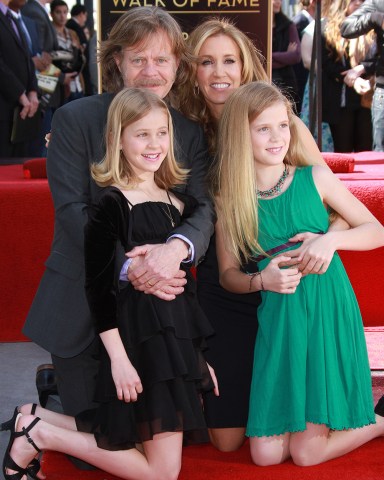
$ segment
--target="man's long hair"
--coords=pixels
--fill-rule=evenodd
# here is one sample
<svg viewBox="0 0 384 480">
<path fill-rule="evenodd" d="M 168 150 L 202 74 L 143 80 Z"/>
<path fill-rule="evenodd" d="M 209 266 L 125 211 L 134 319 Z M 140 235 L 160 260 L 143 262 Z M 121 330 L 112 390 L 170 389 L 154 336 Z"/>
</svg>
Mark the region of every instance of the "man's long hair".
<svg viewBox="0 0 384 480">
<path fill-rule="evenodd" d="M 116 63 L 116 57 L 123 55 L 123 50 L 130 47 L 139 46 L 144 47 L 150 38 L 159 33 L 165 33 L 169 38 L 173 53 L 180 62 L 175 82 L 177 84 L 189 75 L 185 72 L 189 70 L 189 58 L 181 29 L 176 20 L 166 11 L 156 7 L 136 7 L 123 14 L 117 21 L 112 28 L 107 39 L 101 43 L 98 56 L 102 71 L 102 82 L 104 90 L 111 93 L 116 93 L 124 87 L 124 81 Z"/>
</svg>

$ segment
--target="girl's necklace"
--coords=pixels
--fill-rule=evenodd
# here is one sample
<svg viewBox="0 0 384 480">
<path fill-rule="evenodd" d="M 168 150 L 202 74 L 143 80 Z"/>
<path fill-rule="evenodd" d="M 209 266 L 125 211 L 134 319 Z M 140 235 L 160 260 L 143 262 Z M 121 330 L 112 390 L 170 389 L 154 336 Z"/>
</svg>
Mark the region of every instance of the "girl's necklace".
<svg viewBox="0 0 384 480">
<path fill-rule="evenodd" d="M 283 172 L 276 185 L 271 188 L 267 190 L 262 191 L 257 189 L 257 197 L 260 198 L 266 198 L 271 197 L 280 193 L 281 193 L 282 186 L 284 185 L 285 181 L 289 174 L 289 170 L 287 164 L 285 164 L 285 167 Z"/>
<path fill-rule="evenodd" d="M 163 201 L 154 200 L 149 193 L 144 190 L 140 190 L 145 194 L 146 194 L 148 198 L 150 198 L 151 201 L 154 202 L 164 203 L 166 207 L 167 210 L 165 210 L 161 205 L 160 207 L 164 214 L 167 216 L 171 223 L 172 228 L 176 227 L 175 226 L 175 222 L 170 209 L 168 203 Z M 167 190 L 167 195 L 170 202 L 171 200 L 168 191 Z"/>
<path fill-rule="evenodd" d="M 161 206 L 161 208 L 164 213 L 169 219 L 171 222 L 172 228 L 176 227 L 175 226 L 175 223 L 169 207 L 168 203 L 165 203 L 167 210 L 166 212 Z"/>
</svg>

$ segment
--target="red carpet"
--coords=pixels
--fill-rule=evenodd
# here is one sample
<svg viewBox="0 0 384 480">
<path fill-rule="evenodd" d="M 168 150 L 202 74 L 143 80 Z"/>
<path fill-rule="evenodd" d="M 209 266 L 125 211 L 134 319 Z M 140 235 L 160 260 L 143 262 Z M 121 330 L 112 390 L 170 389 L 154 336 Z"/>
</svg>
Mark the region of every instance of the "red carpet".
<svg viewBox="0 0 384 480">
<path fill-rule="evenodd" d="M 249 453 L 248 445 L 243 446 L 241 450 L 233 453 L 221 453 L 217 451 L 210 445 L 188 447 L 184 449 L 182 471 L 178 480 L 293 480 L 297 479 L 304 480 L 327 480 L 331 479 L 360 480 L 382 480 L 384 472 L 384 438 L 377 439 L 342 457 L 314 467 L 296 467 L 291 461 L 279 466 L 267 467 L 258 467 L 252 464 Z M 47 475 L 47 480 L 71 480 L 79 478 L 83 480 L 116 480 L 116 477 L 101 471 L 86 472 L 77 470 L 63 455 L 49 452 L 45 455 L 44 470 Z"/>
</svg>

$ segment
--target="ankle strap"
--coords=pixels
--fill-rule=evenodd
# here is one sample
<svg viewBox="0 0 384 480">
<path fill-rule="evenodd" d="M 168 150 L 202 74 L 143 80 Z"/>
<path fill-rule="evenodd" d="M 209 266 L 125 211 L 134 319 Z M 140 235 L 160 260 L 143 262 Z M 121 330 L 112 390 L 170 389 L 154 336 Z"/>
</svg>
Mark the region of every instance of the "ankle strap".
<svg viewBox="0 0 384 480">
<path fill-rule="evenodd" d="M 35 426 L 40 419 L 41 418 L 37 417 L 27 426 L 29 427 L 22 427 L 22 431 L 21 434 L 25 435 L 27 439 L 28 442 L 34 447 L 37 452 L 41 452 L 41 449 L 39 449 L 31 437 L 28 432 Z"/>
<path fill-rule="evenodd" d="M 34 403 L 33 402 L 30 414 L 33 415 L 35 415 L 36 410 L 37 406 L 37 405 L 38 404 Z"/>
</svg>

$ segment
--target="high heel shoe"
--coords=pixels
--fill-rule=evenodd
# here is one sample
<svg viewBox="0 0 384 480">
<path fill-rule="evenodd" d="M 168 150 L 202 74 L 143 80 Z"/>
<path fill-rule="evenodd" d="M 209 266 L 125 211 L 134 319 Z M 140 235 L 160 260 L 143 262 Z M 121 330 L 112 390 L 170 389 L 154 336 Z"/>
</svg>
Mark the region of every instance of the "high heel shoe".
<svg viewBox="0 0 384 480">
<path fill-rule="evenodd" d="M 13 414 L 12 418 L 0 424 L 0 431 L 6 431 L 10 430 L 14 427 L 17 416 L 20 412 L 18 407 L 16 407 Z M 30 414 L 34 415 L 36 410 L 37 404 L 33 402 Z"/>
<path fill-rule="evenodd" d="M 23 427 L 21 431 L 17 433 L 16 429 L 17 423 L 22 414 L 18 413 L 15 420 L 15 423 L 11 430 L 9 442 L 3 460 L 3 474 L 5 480 L 21 480 L 25 476 L 29 476 L 34 479 L 38 479 L 37 475 L 40 469 L 40 462 L 35 458 L 24 468 L 19 466 L 12 458 L 10 454 L 15 439 L 22 436 L 26 436 L 27 441 L 33 446 L 38 453 L 42 452 L 37 446 L 29 434 L 29 431 L 41 420 L 37 416 L 27 427 Z M 12 470 L 17 473 L 10 474 L 5 472 L 8 469 Z"/>
</svg>

